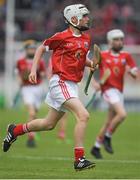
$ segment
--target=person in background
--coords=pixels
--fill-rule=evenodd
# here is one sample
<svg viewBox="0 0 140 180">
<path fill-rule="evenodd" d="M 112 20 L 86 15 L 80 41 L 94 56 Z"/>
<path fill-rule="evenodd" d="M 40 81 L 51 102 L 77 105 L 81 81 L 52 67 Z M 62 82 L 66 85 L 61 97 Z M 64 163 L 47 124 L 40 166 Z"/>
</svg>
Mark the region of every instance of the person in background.
<svg viewBox="0 0 140 180">
<path fill-rule="evenodd" d="M 19 84 L 22 97 L 24 104 L 27 109 L 28 113 L 28 119 L 27 121 L 29 122 L 36 118 L 37 114 L 38 111 L 42 102 L 43 90 L 41 84 L 43 80 L 46 76 L 46 70 L 45 63 L 43 59 L 40 59 L 37 70 L 37 82 L 36 84 L 32 84 L 28 79 L 29 74 L 31 70 L 31 68 L 33 64 L 33 59 L 36 49 L 36 42 L 33 40 L 26 40 L 24 43 L 25 57 L 18 59 L 17 63 L 16 64 L 16 68 L 17 76 Z M 35 141 L 35 133 L 33 132 L 29 132 L 28 135 L 27 146 L 30 147 L 34 147 L 36 146 Z"/>
<path fill-rule="evenodd" d="M 97 136 L 96 141 L 91 150 L 91 154 L 95 157 L 99 159 L 103 158 L 102 157 L 101 151 L 100 151 L 102 144 L 107 152 L 111 154 L 115 153 L 112 147 L 112 136 L 118 129 L 119 125 L 123 122 L 126 117 L 126 111 L 124 105 L 123 89 L 124 83 L 124 77 L 126 70 L 127 69 L 130 75 L 134 78 L 136 78 L 138 73 L 137 72 L 137 68 L 134 60 L 130 54 L 129 52 L 123 51 L 124 43 L 123 44 L 124 38 L 124 33 L 119 29 L 113 29 L 107 33 L 107 37 L 109 48 L 108 50 L 104 51 L 101 52 L 101 56 L 102 60 L 100 65 L 99 67 L 100 77 L 101 80 L 104 75 L 105 71 L 110 71 L 110 75 L 106 81 L 102 84 L 95 81 L 94 82 L 93 80 L 96 91 L 97 91 L 101 90 L 103 98 L 108 104 L 109 108 L 108 109 L 108 113 L 107 118 L 105 122 L 99 132 Z"/>
</svg>

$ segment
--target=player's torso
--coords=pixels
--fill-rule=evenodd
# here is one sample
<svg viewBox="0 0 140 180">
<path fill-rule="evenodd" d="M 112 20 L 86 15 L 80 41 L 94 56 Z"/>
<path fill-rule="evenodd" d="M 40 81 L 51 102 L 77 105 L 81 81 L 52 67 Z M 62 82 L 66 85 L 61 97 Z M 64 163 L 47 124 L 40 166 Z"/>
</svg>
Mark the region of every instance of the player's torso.
<svg viewBox="0 0 140 180">
<path fill-rule="evenodd" d="M 106 82 L 104 86 L 116 87 L 117 88 L 121 91 L 122 91 L 123 87 L 123 82 L 126 66 L 127 62 L 125 53 L 121 53 L 118 55 L 111 54 L 111 52 L 107 51 L 106 52 L 102 52 L 102 62 L 100 70 L 100 77 L 102 77 L 103 73 L 105 68 L 109 68 L 111 72 L 111 74 L 107 81 Z"/>
<path fill-rule="evenodd" d="M 24 59 L 20 60 L 18 62 L 18 67 L 20 72 L 30 71 L 33 63 L 32 60 Z"/>
<path fill-rule="evenodd" d="M 17 66 L 20 76 L 22 79 L 24 85 L 31 85 L 31 84 L 28 79 L 29 74 L 30 74 L 33 62 L 33 60 L 30 60 L 25 58 L 23 59 L 18 60 L 17 65 Z M 37 81 L 37 85 L 38 84 L 41 82 L 40 75 L 39 76 L 40 72 L 40 63 L 37 70 L 38 83 Z"/>
<path fill-rule="evenodd" d="M 52 57 L 53 63 L 53 67 L 54 73 L 56 72 L 60 72 L 60 76 L 62 73 L 62 78 L 70 80 L 79 81 L 80 81 L 82 74 L 83 76 L 83 71 L 85 66 L 86 56 L 90 46 L 90 40 L 89 36 L 83 34 L 83 35 L 75 37 L 71 32 L 68 31 L 64 33 L 63 40 L 58 48 L 54 52 Z"/>
</svg>

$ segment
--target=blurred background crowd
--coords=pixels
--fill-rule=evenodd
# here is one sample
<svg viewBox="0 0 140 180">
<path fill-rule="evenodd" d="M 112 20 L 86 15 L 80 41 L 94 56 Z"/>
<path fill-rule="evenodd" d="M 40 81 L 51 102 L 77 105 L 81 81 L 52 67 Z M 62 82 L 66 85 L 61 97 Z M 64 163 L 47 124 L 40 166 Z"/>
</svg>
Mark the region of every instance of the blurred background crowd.
<svg viewBox="0 0 140 180">
<path fill-rule="evenodd" d="M 94 42 L 98 44 L 102 47 L 107 47 L 103 45 L 106 44 L 106 32 L 114 28 L 118 28 L 123 30 L 125 34 L 125 40 L 126 48 L 133 56 L 139 67 L 140 63 L 139 59 L 140 53 L 139 49 L 140 47 L 140 0 L 14 0 L 10 0 L 10 3 L 14 2 L 14 8 L 13 12 L 14 16 L 14 24 L 13 28 L 14 36 L 14 47 L 13 51 L 16 50 L 16 52 L 22 47 L 22 42 L 28 39 L 32 39 L 36 40 L 40 42 L 57 32 L 64 30 L 67 26 L 64 21 L 62 12 L 65 6 L 76 3 L 81 3 L 86 5 L 90 9 L 91 19 L 91 26 L 90 33 Z M 6 78 L 9 72 L 9 79 L 12 75 L 12 72 L 14 72 L 14 63 L 16 59 L 15 56 L 17 53 L 14 53 L 14 57 L 6 58 L 7 55 L 10 54 L 7 47 L 7 43 L 11 40 L 6 41 L 6 37 L 7 28 L 6 23 L 7 4 L 8 0 L 0 0 L 0 92 L 4 91 L 4 72 Z M 139 83 L 137 83 L 137 88 L 130 90 L 133 86 L 131 81 L 128 87 L 126 84 L 126 90 L 129 90 L 126 94 L 130 96 L 135 95 L 137 100 L 139 99 L 138 88 L 140 89 Z M 7 79 L 8 84 L 8 88 L 13 86 L 14 77 L 10 86 L 9 84 L 10 80 Z M 13 32 L 11 27 L 9 32 L 9 33 Z"/>
<path fill-rule="evenodd" d="M 71 4 L 76 2 L 72 0 L 16 0 L 15 22 L 16 40 L 22 40 L 26 38 L 31 37 L 38 39 L 36 40 L 41 40 L 58 31 L 62 31 L 65 27 L 65 23 L 64 23 L 62 14 L 59 13 L 62 11 L 66 5 Z M 91 16 L 93 17 L 93 26 L 95 37 L 100 43 L 105 43 L 105 33 L 110 29 L 118 26 L 124 30 L 124 32 L 127 32 L 126 39 L 126 43 L 131 44 L 140 44 L 140 25 L 139 20 L 140 13 L 139 11 L 140 1 L 136 0 L 95 0 L 81 0 L 76 3 L 82 3 L 86 4 L 89 8 L 91 12 Z M 0 0 L 0 38 L 4 40 L 5 18 L 5 0 Z"/>
<path fill-rule="evenodd" d="M 140 1 L 138 0 L 95 0 L 77 0 L 77 3 L 83 3 L 88 6 L 91 12 L 92 20 L 92 27 L 91 32 L 94 37 L 94 41 L 98 43 L 102 43 L 102 44 L 106 43 L 106 32 L 110 29 L 118 27 L 122 29 L 126 33 L 125 44 L 140 44 L 140 12 L 139 13 Z M 63 20 L 63 16 L 59 11 L 63 11 L 64 7 L 69 4 L 75 3 L 75 0 L 15 0 L 15 40 L 20 41 L 30 38 L 37 39 L 35 40 L 41 41 L 46 38 L 58 31 L 65 29 L 66 25 Z M 6 6 L 6 0 L 0 0 L 0 54 L 1 54 L 0 58 L 1 70 L 3 69 L 2 66 L 3 57 L 4 53 L 5 31 Z"/>
</svg>

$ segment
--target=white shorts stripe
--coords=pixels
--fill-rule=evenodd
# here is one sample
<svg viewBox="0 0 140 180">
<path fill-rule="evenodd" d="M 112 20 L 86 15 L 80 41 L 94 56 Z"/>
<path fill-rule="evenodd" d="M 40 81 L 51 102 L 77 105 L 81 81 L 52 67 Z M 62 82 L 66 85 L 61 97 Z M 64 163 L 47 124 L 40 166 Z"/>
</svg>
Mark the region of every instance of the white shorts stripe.
<svg viewBox="0 0 140 180">
<path fill-rule="evenodd" d="M 54 74 L 50 80 L 49 85 L 49 90 L 46 97 L 45 101 L 49 106 L 54 108 L 55 109 L 59 111 L 64 111 L 65 113 L 66 109 L 63 107 L 63 103 L 69 99 L 72 98 L 76 97 L 75 98 L 79 97 L 78 96 L 78 87 L 77 83 L 70 81 L 65 81 L 61 80 L 59 76 L 55 74 L 55 76 Z"/>
<path fill-rule="evenodd" d="M 66 100 L 70 98 L 70 95 L 64 82 L 65 81 L 59 80 L 59 84 L 61 88 L 63 94 Z"/>
</svg>

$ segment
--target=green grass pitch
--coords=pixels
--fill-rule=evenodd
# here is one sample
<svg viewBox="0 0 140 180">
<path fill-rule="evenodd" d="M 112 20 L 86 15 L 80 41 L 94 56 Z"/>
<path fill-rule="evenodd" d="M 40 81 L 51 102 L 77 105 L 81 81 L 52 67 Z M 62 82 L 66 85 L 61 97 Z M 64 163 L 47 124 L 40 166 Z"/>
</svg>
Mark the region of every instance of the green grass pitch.
<svg viewBox="0 0 140 180">
<path fill-rule="evenodd" d="M 80 172 L 75 172 L 73 168 L 73 149 L 74 145 L 73 140 L 73 129 L 75 120 L 71 114 L 69 116 L 67 128 L 67 136 L 68 140 L 65 142 L 61 142 L 56 138 L 57 134 L 57 126 L 55 131 L 38 133 L 37 148 L 33 149 L 28 149 L 26 146 L 27 135 L 18 138 L 18 139 L 7 153 L 5 153 L 0 150 L 0 179 L 12 178 L 17 179 L 15 178 L 48 179 L 54 178 L 63 179 L 103 179 L 121 178 L 126 179 L 140 178 L 140 133 L 140 113 L 129 113 L 127 118 L 125 122 L 119 127 L 118 132 L 114 135 L 113 140 L 113 144 L 115 152 L 114 155 L 109 155 L 102 148 L 102 151 L 104 158 L 103 160 L 95 160 L 90 154 L 90 149 L 95 139 L 97 133 L 100 127 L 104 120 L 106 112 L 91 112 L 91 118 L 88 125 L 86 135 L 85 141 L 86 157 L 96 162 L 96 168 Z M 6 127 L 8 123 L 15 122 L 13 123 L 25 122 L 27 115 L 26 110 L 22 109 L 23 110 L 0 110 L 0 143 L 2 143 L 3 138 L 6 133 Z M 43 106 L 43 109 L 39 112 L 39 116 L 42 117 L 46 114 L 47 110 Z"/>
</svg>

